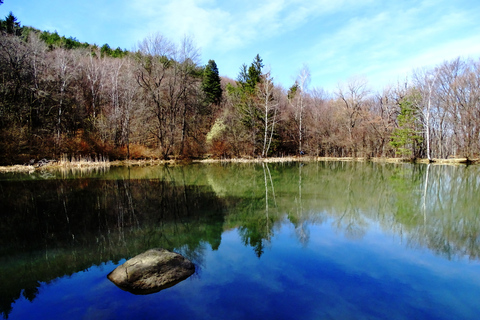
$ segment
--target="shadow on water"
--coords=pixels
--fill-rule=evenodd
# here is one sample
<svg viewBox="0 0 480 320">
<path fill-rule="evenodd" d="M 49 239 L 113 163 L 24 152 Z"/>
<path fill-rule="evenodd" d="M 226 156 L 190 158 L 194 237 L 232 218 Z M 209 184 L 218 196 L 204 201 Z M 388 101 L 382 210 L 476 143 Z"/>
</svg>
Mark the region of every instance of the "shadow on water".
<svg viewBox="0 0 480 320">
<path fill-rule="evenodd" d="M 361 239 L 373 226 L 397 237 L 409 247 L 423 247 L 449 259 L 468 257 L 473 260 L 480 259 L 480 228 L 479 207 L 480 172 L 478 167 L 333 162 L 274 164 L 217 164 L 164 167 L 114 168 L 108 170 L 77 175 L 54 173 L 47 177 L 31 176 L 9 176 L 7 180 L 0 180 L 0 282 L 0 309 L 6 318 L 12 309 L 12 303 L 22 295 L 30 301 L 36 297 L 40 284 L 110 261 L 117 262 L 154 247 L 162 247 L 182 253 L 201 267 L 203 253 L 207 244 L 214 250 L 219 248 L 223 231 L 236 229 L 245 246 L 251 247 L 258 258 L 264 253 L 276 231 L 285 223 L 293 224 L 298 241 L 307 247 L 310 236 L 309 226 L 327 223 L 350 239 Z"/>
</svg>

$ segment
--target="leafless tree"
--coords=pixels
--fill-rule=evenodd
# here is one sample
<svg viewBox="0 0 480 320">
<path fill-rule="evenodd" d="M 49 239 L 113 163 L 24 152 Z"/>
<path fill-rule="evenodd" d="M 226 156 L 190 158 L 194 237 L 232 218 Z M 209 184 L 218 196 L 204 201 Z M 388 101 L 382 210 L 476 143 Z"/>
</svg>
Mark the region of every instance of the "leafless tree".
<svg viewBox="0 0 480 320">
<path fill-rule="evenodd" d="M 105 83 L 103 78 L 105 71 L 104 67 L 106 65 L 102 62 L 100 50 L 96 49 L 92 51 L 87 51 L 85 54 L 85 59 L 83 67 L 86 76 L 89 93 L 89 100 L 90 113 L 94 120 L 99 112 L 101 101 L 101 95 L 100 93 L 102 90 L 101 86 Z"/>
<path fill-rule="evenodd" d="M 174 62 L 171 60 L 174 52 L 174 45 L 162 35 L 157 33 L 146 38 L 140 42 L 137 57 L 138 66 L 137 73 L 137 81 L 143 92 L 144 102 L 147 113 L 151 113 L 156 120 L 155 125 L 150 131 L 158 140 L 163 158 L 167 158 L 173 143 L 170 139 L 167 129 L 170 128 L 170 119 L 172 116 L 165 100 L 166 81 L 168 70 Z"/>
<path fill-rule="evenodd" d="M 349 79 L 345 85 L 339 85 L 336 95 L 341 102 L 343 109 L 345 113 L 347 122 L 346 125 L 349 137 L 349 144 L 351 147 L 353 156 L 356 156 L 357 148 L 357 140 L 354 136 L 355 129 L 362 117 L 362 113 L 367 97 L 370 92 L 367 86 L 368 84 L 367 80 L 362 77 L 354 77 Z"/>
<path fill-rule="evenodd" d="M 429 71 L 425 70 L 418 70 L 414 72 L 414 76 L 417 88 L 421 91 L 422 97 L 422 106 L 420 106 L 420 110 L 422 115 L 422 120 L 425 130 L 426 149 L 428 161 L 432 161 L 431 150 L 431 131 L 432 101 L 437 79 L 438 79 L 439 71 L 438 69 Z"/>
<path fill-rule="evenodd" d="M 293 110 L 294 118 L 297 128 L 296 127 L 297 132 L 294 138 L 298 141 L 298 153 L 303 155 L 303 143 L 305 132 L 304 124 L 305 110 L 307 106 L 307 102 L 309 97 L 308 91 L 308 87 L 311 79 L 310 75 L 310 71 L 307 65 L 304 65 L 301 70 L 300 70 L 294 85 L 290 90 L 288 94 L 288 100 L 290 105 Z"/>
<path fill-rule="evenodd" d="M 275 125 L 277 121 L 277 111 L 278 103 L 274 93 L 275 88 L 274 87 L 273 80 L 270 75 L 270 72 L 266 72 L 263 76 L 263 80 L 259 83 L 258 94 L 259 99 L 262 104 L 262 109 L 263 118 L 262 120 L 264 125 L 263 140 L 262 157 L 266 157 L 269 151 L 275 129 Z"/>
<path fill-rule="evenodd" d="M 65 111 L 65 107 L 66 91 L 68 87 L 74 78 L 77 67 L 77 62 L 74 57 L 77 52 L 67 51 L 64 49 L 56 49 L 53 54 L 53 69 L 55 73 L 57 86 L 57 110 L 56 133 L 56 140 L 59 145 L 62 131 L 62 119 L 64 115 Z"/>
<path fill-rule="evenodd" d="M 298 112 L 299 130 L 299 153 L 301 154 L 303 151 L 302 147 L 303 137 L 303 130 L 304 132 L 303 124 L 304 112 L 307 92 L 308 86 L 311 80 L 310 75 L 310 71 L 308 66 L 304 65 L 299 74 L 298 78 L 298 82 L 300 91 L 299 100 Z"/>
</svg>

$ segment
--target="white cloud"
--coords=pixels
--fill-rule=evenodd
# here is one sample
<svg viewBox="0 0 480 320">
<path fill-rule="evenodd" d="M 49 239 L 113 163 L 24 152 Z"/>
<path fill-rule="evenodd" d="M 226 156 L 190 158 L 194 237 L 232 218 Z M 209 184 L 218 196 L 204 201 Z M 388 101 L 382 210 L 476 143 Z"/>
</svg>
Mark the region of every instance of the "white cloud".
<svg viewBox="0 0 480 320">
<path fill-rule="evenodd" d="M 412 8 L 404 8 L 393 5 L 376 10 L 367 10 L 360 16 L 350 15 L 343 24 L 338 24 L 327 31 L 320 31 L 310 46 L 306 46 L 294 56 L 300 64 L 302 57 L 308 57 L 308 63 L 312 70 L 312 82 L 332 90 L 338 81 L 344 81 L 353 75 L 364 75 L 376 86 L 393 81 L 411 71 L 414 67 L 432 65 L 460 56 L 480 56 L 480 28 L 472 21 L 476 19 L 471 11 L 459 9 L 445 11 L 426 2 Z"/>
<path fill-rule="evenodd" d="M 179 39 L 185 34 L 193 34 L 201 46 L 206 47 L 213 45 L 224 52 L 238 49 L 260 41 L 274 37 L 279 37 L 284 33 L 300 27 L 311 19 L 315 17 L 340 10 L 343 4 L 358 5 L 358 1 L 338 1 L 334 3 L 330 1 L 305 2 L 297 0 L 271 0 L 265 1 L 247 0 L 238 5 L 209 0 L 184 0 L 168 1 L 138 0 L 131 4 L 137 16 L 141 17 L 139 23 L 139 33 L 146 34 L 142 29 L 148 28 L 148 33 L 155 32 L 161 32 L 174 40 Z"/>
<path fill-rule="evenodd" d="M 364 75 L 373 82 L 395 81 L 399 73 L 409 72 L 415 67 L 438 63 L 459 56 L 480 56 L 478 13 L 480 5 L 468 0 L 381 1 L 367 0 L 312 1 L 296 0 L 255 0 L 233 1 L 209 0 L 172 0 L 100 1 L 94 5 L 85 1 L 73 0 L 67 3 L 59 0 L 45 0 L 48 4 L 38 5 L 38 1 L 22 0 L 22 6 L 13 1 L 6 1 L 0 9 L 18 13 L 21 21 L 36 27 L 57 30 L 63 35 L 76 37 L 82 41 L 104 43 L 129 49 L 148 35 L 157 32 L 177 43 L 186 35 L 192 36 L 204 53 L 206 59 L 215 58 L 221 73 L 234 78 L 242 63 L 249 63 L 258 52 L 277 78 L 287 87 L 303 63 L 308 63 L 312 73 L 312 86 L 335 86 L 337 82 L 344 81 L 354 74 Z"/>
</svg>

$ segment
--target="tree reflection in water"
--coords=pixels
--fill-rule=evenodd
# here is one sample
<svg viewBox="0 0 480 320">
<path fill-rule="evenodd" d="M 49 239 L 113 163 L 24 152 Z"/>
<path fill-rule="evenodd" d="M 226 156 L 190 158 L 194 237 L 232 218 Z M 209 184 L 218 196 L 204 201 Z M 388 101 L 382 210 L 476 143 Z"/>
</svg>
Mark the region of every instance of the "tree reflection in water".
<svg viewBox="0 0 480 320">
<path fill-rule="evenodd" d="M 209 245 L 215 251 L 220 245 L 222 232 L 236 228 L 245 246 L 251 246 L 259 259 L 268 247 L 276 229 L 286 223 L 294 224 L 297 240 L 307 247 L 310 235 L 309 225 L 327 223 L 349 238 L 360 239 L 375 225 L 410 246 L 427 248 L 449 259 L 466 256 L 477 261 L 480 256 L 480 228 L 479 207 L 480 172 L 477 166 L 451 166 L 333 162 L 312 163 L 274 164 L 270 163 L 229 165 L 218 164 L 163 167 L 118 168 L 74 176 L 54 173 L 45 178 L 33 175 L 0 180 L 0 255 L 2 263 L 0 267 L 0 308 L 4 315 L 8 315 L 14 301 L 22 295 L 31 301 L 36 297 L 40 282 L 48 282 L 64 275 L 68 275 L 108 261 L 118 262 L 153 247 L 160 247 L 181 252 L 201 267 L 203 254 Z"/>
<path fill-rule="evenodd" d="M 108 261 L 117 262 L 122 259 L 131 257 L 150 248 L 159 247 L 180 251 L 200 266 L 202 262 L 202 248 L 206 242 L 214 249 L 219 247 L 222 231 L 224 205 L 208 186 L 177 185 L 156 179 L 150 180 L 125 179 L 113 180 L 87 179 L 62 179 L 41 181 L 0 181 L 2 211 L 0 243 L 2 264 L 0 275 L 0 309 L 7 316 L 13 303 L 22 293 L 29 301 L 36 297 L 40 282 L 49 282 L 61 276 L 68 275 Z"/>
</svg>

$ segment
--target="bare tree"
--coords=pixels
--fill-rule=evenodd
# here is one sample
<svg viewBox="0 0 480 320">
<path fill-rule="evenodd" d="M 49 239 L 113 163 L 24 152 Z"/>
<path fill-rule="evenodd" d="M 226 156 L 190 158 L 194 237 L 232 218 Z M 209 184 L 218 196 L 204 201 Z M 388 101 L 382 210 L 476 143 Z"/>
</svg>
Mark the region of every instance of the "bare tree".
<svg viewBox="0 0 480 320">
<path fill-rule="evenodd" d="M 167 158 L 173 143 L 168 134 L 167 128 L 170 128 L 170 119 L 172 115 L 166 103 L 164 93 L 166 89 L 166 81 L 167 73 L 173 62 L 171 59 L 174 51 L 174 46 L 170 41 L 160 34 L 154 34 L 144 39 L 139 45 L 137 60 L 138 64 L 137 75 L 137 81 L 143 92 L 144 101 L 147 113 L 151 113 L 156 120 L 154 128 L 150 128 L 150 132 L 157 138 L 163 158 Z"/>
<path fill-rule="evenodd" d="M 15 121 L 25 119 L 25 113 L 28 109 L 29 94 L 32 92 L 29 88 L 31 77 L 31 69 L 32 65 L 30 61 L 30 56 L 31 52 L 22 40 L 15 36 L 0 34 L 0 74 L 1 78 L 0 95 L 0 127 L 6 124 L 10 120 Z"/>
<path fill-rule="evenodd" d="M 121 139 L 122 145 L 127 145 L 127 158 L 130 159 L 130 149 L 132 126 L 135 119 L 139 128 L 137 131 L 140 134 L 145 131 L 139 129 L 145 125 L 139 123 L 142 119 L 135 118 L 135 111 L 138 106 L 137 102 L 139 93 L 139 88 L 135 79 L 134 63 L 129 57 L 124 64 L 120 76 L 120 83 L 121 93 L 119 97 L 119 104 L 121 112 L 120 122 L 121 124 Z"/>
<path fill-rule="evenodd" d="M 371 105 L 371 116 L 372 118 L 369 123 L 377 138 L 375 141 L 376 156 L 386 156 L 391 149 L 388 148 L 391 135 L 395 126 L 395 122 L 398 111 L 398 105 L 394 88 L 388 87 L 383 90 L 383 92 L 376 95 Z"/>
<path fill-rule="evenodd" d="M 351 145 L 353 156 L 356 156 L 357 148 L 357 142 L 354 136 L 355 129 L 361 119 L 362 111 L 364 107 L 369 91 L 367 87 L 368 81 L 362 77 L 353 77 L 344 85 L 339 85 L 337 93 L 337 97 L 342 101 L 343 108 L 347 118 L 347 128 L 349 136 L 349 144 Z"/>
<path fill-rule="evenodd" d="M 303 138 L 303 133 L 304 129 L 302 125 L 304 114 L 305 105 L 306 99 L 307 89 L 310 82 L 310 71 L 308 66 L 304 65 L 300 72 L 298 78 L 298 82 L 300 90 L 300 98 L 298 111 L 299 131 L 299 153 L 302 154 L 303 150 L 302 146 Z"/>
<path fill-rule="evenodd" d="M 273 80 L 270 75 L 270 72 L 267 72 L 262 76 L 264 80 L 259 83 L 258 95 L 260 100 L 262 104 L 264 130 L 263 135 L 263 140 L 262 157 L 267 157 L 271 144 L 274 132 L 277 119 L 277 109 L 278 103 L 274 95 L 274 87 Z"/>
<path fill-rule="evenodd" d="M 425 130 L 426 148 L 428 161 L 432 161 L 431 152 L 431 120 L 432 98 L 433 93 L 439 73 L 438 69 L 430 71 L 422 70 L 418 70 L 414 72 L 414 76 L 416 83 L 417 87 L 421 90 L 422 94 L 422 102 L 423 106 L 420 107 L 421 112 L 422 116 L 422 120 Z"/>
<path fill-rule="evenodd" d="M 103 79 L 105 71 L 104 68 L 105 64 L 101 60 L 101 55 L 100 50 L 97 49 L 92 51 L 87 51 L 86 56 L 86 60 L 84 66 L 84 71 L 86 75 L 88 88 L 89 88 L 89 98 L 90 112 L 94 120 L 97 116 L 99 110 L 101 102 L 100 100 L 101 96 L 101 87 L 104 83 Z"/>
<path fill-rule="evenodd" d="M 310 130 L 306 131 L 305 141 L 310 147 L 310 152 L 313 152 L 318 157 L 323 151 L 324 147 L 328 144 L 328 140 L 330 132 L 329 117 L 329 112 L 327 104 L 328 100 L 328 94 L 321 88 L 313 88 L 310 93 L 311 109 L 306 118 L 304 123 L 306 127 L 310 128 Z"/>
<path fill-rule="evenodd" d="M 460 75 L 452 85 L 454 100 L 452 111 L 452 117 L 454 121 L 454 133 L 456 143 L 465 157 L 471 157 L 480 152 L 480 127 L 478 120 L 480 117 L 480 109 L 478 101 L 480 101 L 480 62 L 469 61 L 462 75 Z"/>
<path fill-rule="evenodd" d="M 76 62 L 74 58 L 74 52 L 63 50 L 65 49 L 55 49 L 53 59 L 53 67 L 57 80 L 58 91 L 57 100 L 57 111 L 56 134 L 56 138 L 57 146 L 60 142 L 62 127 L 62 119 L 65 112 L 65 107 L 66 91 L 72 80 L 77 67 Z"/>
<path fill-rule="evenodd" d="M 142 41 L 139 46 L 137 80 L 144 93 L 146 107 L 156 120 L 154 128 L 151 132 L 156 136 L 162 157 L 166 159 L 171 154 L 179 155 L 184 153 L 186 138 L 189 126 L 189 116 L 194 120 L 196 113 L 196 108 L 199 103 L 200 94 L 199 90 L 200 78 L 194 76 L 197 71 L 199 60 L 199 50 L 195 46 L 192 38 L 185 37 L 178 47 L 160 34 L 156 34 Z"/>
<path fill-rule="evenodd" d="M 30 48 L 31 52 L 32 60 L 31 59 L 33 70 L 34 85 L 35 95 L 38 96 L 42 96 L 45 94 L 40 93 L 40 84 L 42 73 L 45 71 L 46 57 L 47 48 L 45 43 L 39 39 L 39 37 L 34 33 L 30 33 L 28 39 L 28 44 Z"/>
<path fill-rule="evenodd" d="M 451 134 L 453 131 L 453 124 L 451 115 L 451 111 L 454 101 L 454 95 L 452 85 L 454 83 L 461 72 L 463 62 L 458 58 L 450 62 L 445 62 L 438 67 L 439 71 L 438 82 L 436 94 L 436 98 L 438 102 L 438 108 L 434 112 L 434 135 L 436 138 L 437 149 L 439 158 L 444 158 L 451 154 L 455 153 L 451 148 L 453 138 Z"/>
<path fill-rule="evenodd" d="M 297 128 L 298 148 L 298 153 L 303 155 L 304 125 L 304 119 L 305 111 L 308 95 L 308 86 L 310 82 L 310 71 L 307 65 L 304 65 L 300 71 L 298 75 L 294 85 L 290 89 L 288 95 L 288 99 L 290 106 L 294 109 L 295 119 L 298 126 Z"/>
<path fill-rule="evenodd" d="M 172 139 L 176 140 L 178 154 L 183 156 L 185 149 L 185 144 L 189 126 L 188 115 L 194 121 L 199 103 L 197 97 L 201 96 L 199 91 L 200 83 L 200 79 L 193 76 L 197 69 L 197 67 L 200 63 L 200 51 L 196 46 L 192 37 L 184 36 L 183 40 L 174 52 L 175 63 L 172 71 L 169 83 L 169 93 L 168 97 L 171 107 L 175 111 L 171 113 L 176 117 L 171 122 L 172 126 L 171 130 L 172 134 Z M 177 134 L 180 128 L 180 138 Z"/>
</svg>

